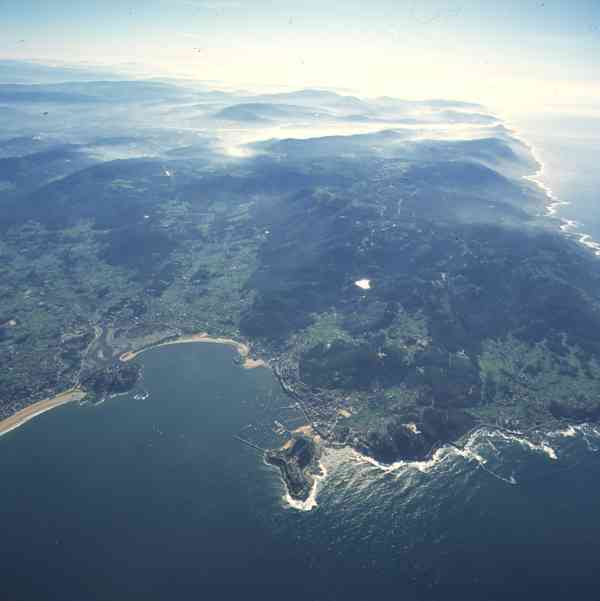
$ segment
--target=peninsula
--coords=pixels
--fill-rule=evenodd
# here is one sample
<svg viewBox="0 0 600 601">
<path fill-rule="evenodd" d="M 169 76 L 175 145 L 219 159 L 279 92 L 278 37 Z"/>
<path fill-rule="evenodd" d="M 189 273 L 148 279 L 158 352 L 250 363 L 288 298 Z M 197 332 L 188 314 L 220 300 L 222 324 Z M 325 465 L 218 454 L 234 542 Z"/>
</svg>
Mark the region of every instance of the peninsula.
<svg viewBox="0 0 600 601">
<path fill-rule="evenodd" d="M 384 463 L 425 458 L 440 445 L 454 442 L 481 425 L 524 431 L 558 422 L 600 419 L 600 265 L 594 253 L 555 214 L 558 200 L 536 182 L 540 166 L 529 146 L 483 107 L 443 101 L 364 100 L 332 93 L 287 93 L 268 98 L 268 105 L 286 104 L 286 111 L 266 109 L 262 95 L 241 98 L 189 90 L 187 101 L 177 105 L 178 88 L 169 102 L 140 106 L 138 118 L 153 123 L 151 130 L 127 124 L 127 137 L 106 134 L 119 103 L 101 88 L 92 104 L 101 121 L 78 126 L 76 139 L 27 136 L 0 142 L 0 252 L 3 277 L 0 286 L 0 417 L 3 430 L 86 392 L 97 399 L 132 388 L 141 376 L 133 358 L 153 347 L 183 343 L 226 344 L 237 350 L 243 367 L 269 366 L 319 440 L 296 432 L 286 447 L 267 453 L 267 460 L 280 468 L 291 494 L 302 500 L 311 488 L 320 446 L 345 444 Z M 240 116 L 238 104 L 270 119 L 283 131 L 293 122 L 303 133 L 295 138 L 275 138 L 260 132 L 256 121 L 240 121 L 241 140 L 222 130 L 223 115 Z M 156 124 L 156 110 L 194 122 L 201 113 L 207 138 Z M 332 129 L 345 135 L 322 135 Z"/>
<path fill-rule="evenodd" d="M 281 449 L 265 451 L 265 461 L 270 464 L 279 468 L 283 479 L 290 495 L 294 500 L 307 501 L 315 484 L 315 477 L 321 474 L 319 460 L 321 455 L 320 438 L 312 433 L 310 427 L 297 429 Z"/>
</svg>

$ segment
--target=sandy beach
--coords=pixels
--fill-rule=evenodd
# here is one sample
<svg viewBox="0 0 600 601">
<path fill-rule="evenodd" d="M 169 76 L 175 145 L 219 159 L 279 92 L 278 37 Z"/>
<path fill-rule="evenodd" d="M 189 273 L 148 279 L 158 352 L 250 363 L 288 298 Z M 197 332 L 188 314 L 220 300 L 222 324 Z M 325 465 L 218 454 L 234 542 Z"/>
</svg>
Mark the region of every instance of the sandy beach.
<svg viewBox="0 0 600 601">
<path fill-rule="evenodd" d="M 201 342 L 206 343 L 223 344 L 234 347 L 238 352 L 243 360 L 243 368 L 250 369 L 269 366 L 262 360 L 249 357 L 250 349 L 246 344 L 227 338 L 211 337 L 206 333 L 199 333 L 155 344 L 142 349 L 123 353 L 120 357 L 121 362 L 127 362 L 132 360 L 142 353 L 151 349 L 169 345 Z M 67 403 L 82 400 L 85 396 L 85 392 L 78 388 L 72 388 L 53 397 L 40 401 L 29 406 L 0 422 L 0 436 L 17 428 L 39 415 Z"/>
<path fill-rule="evenodd" d="M 19 427 L 39 415 L 64 404 L 83 399 L 85 395 L 83 391 L 77 388 L 73 388 L 63 392 L 51 398 L 40 401 L 29 406 L 0 422 L 0 436 L 1 436 Z"/>
<path fill-rule="evenodd" d="M 238 352 L 243 360 L 243 367 L 247 369 L 252 369 L 260 367 L 268 367 L 267 363 L 262 360 L 249 357 L 250 350 L 247 345 L 238 341 L 229 338 L 215 337 L 210 337 L 207 333 L 203 332 L 195 334 L 181 337 L 176 339 L 158 343 L 136 351 L 131 351 L 123 353 L 120 357 L 121 362 L 127 362 L 133 360 L 142 353 L 150 349 L 177 344 L 198 343 L 206 343 L 223 344 L 234 347 Z"/>
</svg>

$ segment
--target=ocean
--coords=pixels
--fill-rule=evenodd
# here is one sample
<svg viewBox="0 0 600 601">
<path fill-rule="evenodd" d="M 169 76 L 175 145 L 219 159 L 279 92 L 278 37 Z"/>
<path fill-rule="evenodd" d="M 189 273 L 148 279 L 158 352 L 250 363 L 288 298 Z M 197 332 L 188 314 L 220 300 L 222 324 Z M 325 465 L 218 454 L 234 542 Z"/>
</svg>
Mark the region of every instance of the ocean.
<svg viewBox="0 0 600 601">
<path fill-rule="evenodd" d="M 289 507 L 278 471 L 264 463 L 260 453 L 232 438 L 240 433 L 256 442 L 268 439 L 274 419 L 281 420 L 289 403 L 269 369 L 246 370 L 236 363 L 236 351 L 221 345 L 185 344 L 151 350 L 136 359 L 144 366 L 143 390 L 117 396 L 97 406 L 70 404 L 47 413 L 0 438 L 1 517 L 0 574 L 4 600 L 241 599 L 368 600 L 382 598 L 431 600 L 444 599 L 531 599 L 598 598 L 600 466 L 600 429 L 590 426 L 567 428 L 535 443 L 496 432 L 481 432 L 473 436 L 465 450 L 443 449 L 430 461 L 383 468 L 348 450 L 331 450 L 322 458 L 327 475 L 318 485 L 315 506 L 309 511 Z"/>
<path fill-rule="evenodd" d="M 537 158 L 543 162 L 543 170 L 540 179 L 553 193 L 563 205 L 557 208 L 556 216 L 565 220 L 568 232 L 575 237 L 588 236 L 583 241 L 591 244 L 593 250 L 598 250 L 600 246 L 595 246 L 600 240 L 600 169 L 597 164 L 600 154 L 600 114 L 562 113 L 558 112 L 548 113 L 543 112 L 537 115 L 528 115 L 517 119 L 516 123 L 520 133 L 527 142 L 533 145 Z"/>
<path fill-rule="evenodd" d="M 471 438 L 464 451 L 443 448 L 429 461 L 383 467 L 349 450 L 329 450 L 322 460 L 327 476 L 319 482 L 313 502 L 291 506 L 277 470 L 265 464 L 259 452 L 233 438 L 238 435 L 262 446 L 277 443 L 277 423 L 296 427 L 303 423 L 268 369 L 243 370 L 230 347 L 187 343 L 151 350 L 137 358 L 144 368 L 143 388 L 96 406 L 71 404 L 42 415 L 0 438 L 1 521 L 0 580 L 4 599 L 12 601 L 46 600 L 283 599 L 364 601 L 382 598 L 413 600 L 598 599 L 600 542 L 600 428 L 589 425 L 567 427 L 535 441 L 491 431 L 480 431 Z M 568 234 L 600 241 L 599 190 L 600 120 L 566 115 L 543 115 L 518 126 L 545 165 L 540 178 L 563 203 L 555 215 L 569 225 Z"/>
</svg>

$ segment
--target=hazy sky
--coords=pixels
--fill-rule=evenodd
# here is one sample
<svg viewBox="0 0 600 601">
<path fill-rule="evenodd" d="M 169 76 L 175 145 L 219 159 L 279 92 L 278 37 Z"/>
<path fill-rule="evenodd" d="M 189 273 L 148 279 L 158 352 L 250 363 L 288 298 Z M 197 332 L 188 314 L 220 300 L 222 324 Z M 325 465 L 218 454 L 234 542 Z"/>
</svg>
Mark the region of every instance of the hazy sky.
<svg viewBox="0 0 600 601">
<path fill-rule="evenodd" d="M 312 86 L 344 87 L 366 95 L 395 95 L 405 97 L 448 97 L 481 100 L 495 107 L 544 106 L 555 104 L 600 104 L 600 0 L 418 0 L 317 0 L 245 0 L 147 0 L 141 1 L 111 0 L 0 0 L 0 58 L 22 58 L 74 62 L 85 61 L 110 65 L 132 63 L 149 74 L 187 76 L 239 86 L 264 85 L 293 87 Z"/>
</svg>

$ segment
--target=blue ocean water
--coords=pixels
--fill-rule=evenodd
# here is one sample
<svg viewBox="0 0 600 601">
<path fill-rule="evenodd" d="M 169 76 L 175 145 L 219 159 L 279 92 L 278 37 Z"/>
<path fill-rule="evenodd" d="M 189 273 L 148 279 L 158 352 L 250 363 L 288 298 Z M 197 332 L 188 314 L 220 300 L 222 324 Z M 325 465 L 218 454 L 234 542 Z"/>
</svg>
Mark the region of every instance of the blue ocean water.
<svg viewBox="0 0 600 601">
<path fill-rule="evenodd" d="M 302 512 L 287 505 L 278 472 L 264 463 L 259 453 L 231 438 L 250 424 L 269 421 L 269 412 L 288 403 L 268 369 L 246 370 L 235 364 L 233 350 L 215 345 L 190 344 L 155 349 L 141 356 L 148 399 L 123 394 L 97 406 L 65 406 L 41 416 L 0 439 L 0 463 L 2 534 L 0 541 L 0 579 L 5 600 L 240 599 L 368 600 L 382 598 L 431 600 L 442 599 L 531 599 L 598 598 L 600 535 L 600 429 L 589 426 L 566 428 L 534 442 L 496 432 L 481 432 L 473 436 L 464 450 L 444 449 L 430 461 L 383 469 L 349 450 L 330 450 L 322 459 L 328 475 L 319 485 L 316 508 Z"/>
<path fill-rule="evenodd" d="M 600 112 L 586 114 L 578 113 L 541 113 L 537 115 L 528 115 L 517 121 L 519 129 L 524 138 L 534 146 L 537 157 L 543 161 L 544 168 L 541 178 L 560 200 L 569 203 L 559 208 L 556 216 L 576 221 L 576 226 L 572 231 L 590 235 L 593 240 L 600 241 L 600 169 L 598 163 L 600 152 Z"/>
</svg>

